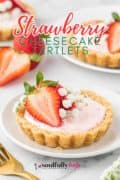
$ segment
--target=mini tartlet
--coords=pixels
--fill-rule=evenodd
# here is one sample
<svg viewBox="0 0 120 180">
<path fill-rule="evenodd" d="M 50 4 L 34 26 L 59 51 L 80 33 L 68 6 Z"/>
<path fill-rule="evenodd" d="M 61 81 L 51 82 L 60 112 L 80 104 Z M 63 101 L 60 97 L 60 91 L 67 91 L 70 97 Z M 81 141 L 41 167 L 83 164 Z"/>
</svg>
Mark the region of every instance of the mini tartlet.
<svg viewBox="0 0 120 180">
<path fill-rule="evenodd" d="M 107 131 L 112 122 L 112 109 L 111 105 L 107 100 L 102 97 L 91 91 L 86 90 L 82 90 L 79 92 L 74 92 L 69 89 L 65 88 L 56 82 L 53 81 L 43 80 L 43 75 L 39 72 L 37 75 L 37 86 L 32 86 L 25 82 L 26 96 L 21 100 L 23 101 L 18 102 L 16 110 L 15 110 L 18 123 L 28 137 L 39 144 L 47 146 L 53 148 L 61 148 L 65 149 L 74 148 L 78 148 L 87 145 L 89 145 L 100 139 Z"/>
<path fill-rule="evenodd" d="M 117 13 L 113 12 L 112 15 L 114 19 L 114 21 L 112 21 L 106 24 L 103 20 L 99 21 L 95 20 L 88 22 L 88 25 L 91 24 L 95 25 L 95 21 L 97 26 L 103 24 L 108 26 L 108 30 L 102 36 L 100 41 L 100 45 L 99 45 L 88 47 L 88 53 L 84 53 L 82 47 L 80 47 L 79 52 L 73 45 L 73 54 L 76 58 L 78 60 L 86 62 L 89 64 L 90 64 L 102 67 L 113 68 L 120 68 L 120 36 L 119 38 L 120 30 L 120 17 Z"/>
<path fill-rule="evenodd" d="M 35 15 L 35 12 L 33 8 L 29 5 L 20 0 L 19 1 L 17 0 L 4 0 L 0 1 L 0 41 L 2 41 L 9 40 L 13 38 L 12 31 L 13 31 L 13 27 L 15 26 L 17 22 L 17 18 L 22 15 L 26 14 L 30 14 Z"/>
</svg>

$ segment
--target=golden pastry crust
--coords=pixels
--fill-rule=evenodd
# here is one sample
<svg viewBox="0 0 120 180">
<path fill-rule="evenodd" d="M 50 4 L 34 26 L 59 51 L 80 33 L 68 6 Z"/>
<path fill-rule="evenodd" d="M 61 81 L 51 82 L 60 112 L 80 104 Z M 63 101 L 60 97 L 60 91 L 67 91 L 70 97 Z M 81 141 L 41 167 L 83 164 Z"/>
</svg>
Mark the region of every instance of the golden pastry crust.
<svg viewBox="0 0 120 180">
<path fill-rule="evenodd" d="M 114 54 L 107 52 L 105 53 L 99 52 L 92 50 L 88 49 L 88 53 L 86 55 L 83 51 L 82 47 L 77 50 L 78 49 L 74 46 L 72 46 L 73 57 L 74 56 L 75 56 L 77 61 L 78 60 L 81 61 L 89 63 L 87 64 L 95 65 L 100 67 L 115 68 L 120 68 L 120 53 L 116 53 Z M 100 20 L 92 20 L 81 23 L 85 25 L 91 25 L 89 24 L 93 25 L 102 23 L 105 21 L 98 19 Z M 68 38 L 68 39 L 73 36 L 72 35 L 71 33 Z M 77 42 L 77 46 L 79 47 L 79 45 Z M 68 43 L 70 46 L 69 40 Z"/>
<path fill-rule="evenodd" d="M 113 54 L 109 53 L 105 53 L 97 52 L 92 50 L 88 50 L 88 54 L 85 54 L 82 49 L 81 47 L 77 52 L 77 50 L 74 46 L 72 49 L 73 50 L 73 54 L 76 58 L 76 60 L 78 60 L 86 62 L 90 64 L 102 67 L 115 68 L 120 68 L 120 53 Z"/>
<path fill-rule="evenodd" d="M 0 28 L 0 41 L 12 40 L 11 39 L 13 38 L 12 33 L 12 28 Z"/>
<path fill-rule="evenodd" d="M 87 131 L 81 133 L 77 132 L 68 132 L 64 133 L 60 132 L 52 132 L 45 130 L 41 129 L 30 123 L 24 118 L 24 114 L 25 110 L 24 103 L 20 105 L 16 113 L 16 118 L 19 124 L 27 136 L 31 139 L 35 141 L 39 144 L 54 148 L 59 148 L 59 147 L 63 149 L 76 148 L 83 147 L 81 146 L 89 145 L 93 143 L 98 140 L 105 134 L 112 122 L 112 116 L 113 116 L 111 104 L 104 99 L 103 97 L 99 96 L 95 93 L 91 91 L 83 90 L 82 89 L 81 94 L 86 95 L 104 106 L 106 110 L 105 113 L 104 120 L 100 123 L 94 128 Z"/>
</svg>

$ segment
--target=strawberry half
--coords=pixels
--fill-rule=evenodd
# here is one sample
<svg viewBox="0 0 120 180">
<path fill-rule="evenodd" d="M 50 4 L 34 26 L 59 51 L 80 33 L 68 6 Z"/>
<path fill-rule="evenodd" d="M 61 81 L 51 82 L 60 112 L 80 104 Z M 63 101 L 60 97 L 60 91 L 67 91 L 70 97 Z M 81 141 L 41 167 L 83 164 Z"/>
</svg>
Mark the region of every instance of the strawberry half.
<svg viewBox="0 0 120 180">
<path fill-rule="evenodd" d="M 45 48 L 45 44 L 43 39 L 39 36 L 35 36 L 35 38 L 32 34 L 27 38 L 26 38 L 22 36 L 18 37 L 14 37 L 14 49 L 19 52 L 23 53 L 27 53 L 28 54 L 31 61 L 31 68 L 29 69 L 34 69 L 39 63 L 41 60 L 42 55 L 44 54 Z"/>
<path fill-rule="evenodd" d="M 3 47 L 1 48 L 0 49 L 0 86 L 2 86 L 15 79 L 21 76 L 29 71 L 30 67 L 30 62 L 29 57 L 25 54 L 19 54 L 15 52 L 13 48 L 7 47 Z"/>
<path fill-rule="evenodd" d="M 20 8 L 22 12 L 32 14 L 34 14 L 34 12 L 32 8 L 28 5 L 26 4 L 21 0 L 11 0 L 13 4 L 12 8 L 9 10 L 11 10 L 15 8 Z"/>
<path fill-rule="evenodd" d="M 26 101 L 26 110 L 35 118 L 40 121 L 53 127 L 59 127 L 61 125 L 62 121 L 59 115 L 60 101 L 60 97 L 58 93 L 57 92 L 55 87 L 42 87 L 38 93 L 29 95 Z"/>
<path fill-rule="evenodd" d="M 120 21 L 116 22 L 115 22 L 110 25 L 108 36 L 107 43 L 108 41 L 108 48 L 111 53 L 115 53 L 120 52 Z"/>
</svg>

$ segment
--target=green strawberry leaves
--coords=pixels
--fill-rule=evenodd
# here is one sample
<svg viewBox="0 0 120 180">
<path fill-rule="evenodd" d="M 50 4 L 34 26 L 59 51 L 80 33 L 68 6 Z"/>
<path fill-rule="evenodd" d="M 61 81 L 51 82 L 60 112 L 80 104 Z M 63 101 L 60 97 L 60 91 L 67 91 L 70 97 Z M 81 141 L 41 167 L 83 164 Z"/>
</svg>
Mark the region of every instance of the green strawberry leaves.
<svg viewBox="0 0 120 180">
<path fill-rule="evenodd" d="M 112 16 L 115 22 L 116 21 L 120 21 L 120 15 L 118 13 L 114 12 L 113 11 Z"/>
<path fill-rule="evenodd" d="M 58 83 L 57 81 L 45 80 L 44 79 L 43 73 L 39 71 L 38 73 L 37 71 L 36 78 L 36 86 L 37 86 L 41 87 L 39 86 L 40 84 L 42 88 L 42 86 L 46 86 L 55 87 L 59 84 Z M 27 82 L 24 82 L 25 95 L 29 95 L 30 94 L 36 90 L 36 87 L 31 85 Z"/>
<path fill-rule="evenodd" d="M 42 82 L 44 83 L 43 84 L 47 86 L 52 86 L 53 87 L 57 86 L 58 82 L 56 81 L 46 80 Z"/>
<path fill-rule="evenodd" d="M 42 55 L 34 53 L 35 54 L 30 54 L 29 57 L 31 61 L 36 62 L 40 62 L 42 58 Z"/>
<path fill-rule="evenodd" d="M 42 72 L 39 71 L 36 75 L 36 85 L 37 85 L 43 82 L 44 77 Z"/>
<path fill-rule="evenodd" d="M 53 87 L 57 85 L 59 83 L 57 81 L 45 80 L 44 79 L 43 73 L 39 71 L 36 75 L 36 85 L 42 84 L 43 85 L 48 86 L 52 86 Z"/>
<path fill-rule="evenodd" d="M 25 95 L 27 95 L 31 93 L 35 90 L 35 87 L 30 85 L 28 82 L 24 82 Z"/>
<path fill-rule="evenodd" d="M 51 35 L 47 34 L 39 34 L 39 37 L 44 39 L 49 37 Z"/>
</svg>

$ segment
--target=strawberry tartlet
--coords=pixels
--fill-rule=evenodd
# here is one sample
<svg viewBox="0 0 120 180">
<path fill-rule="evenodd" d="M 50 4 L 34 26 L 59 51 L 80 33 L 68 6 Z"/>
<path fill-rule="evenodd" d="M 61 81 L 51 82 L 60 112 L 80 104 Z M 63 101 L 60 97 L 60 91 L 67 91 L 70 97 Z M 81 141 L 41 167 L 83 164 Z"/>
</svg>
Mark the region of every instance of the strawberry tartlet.
<svg viewBox="0 0 120 180">
<path fill-rule="evenodd" d="M 0 3 L 0 38 L 1 42 L 3 40 L 7 40 L 12 39 L 12 32 L 13 28 L 16 24 L 17 22 L 17 18 L 22 15 L 25 14 L 32 14 L 34 15 L 35 13 L 32 7 L 31 7 L 23 2 L 24 1 L 18 0 L 1 0 Z"/>
<path fill-rule="evenodd" d="M 103 26 L 107 27 L 106 30 L 100 38 L 98 43 L 90 44 L 88 46 L 88 51 L 84 53 L 83 51 L 83 47 L 77 43 L 78 46 L 80 46 L 79 51 L 74 45 L 73 48 L 73 54 L 78 60 L 86 62 L 90 64 L 95 65 L 102 67 L 115 68 L 120 68 L 120 17 L 118 13 L 114 12 L 112 14 L 113 20 L 112 20 L 108 23 L 104 22 L 104 20 L 93 20 L 84 24 L 89 25 L 98 25 L 102 27 Z M 79 42 L 79 37 L 80 39 L 79 35 L 77 38 L 77 42 Z M 96 36 L 98 36 L 97 33 Z M 85 38 L 87 38 L 86 35 Z M 96 37 L 91 37 L 94 38 Z"/>
<path fill-rule="evenodd" d="M 78 148 L 82 146 L 89 145 L 98 140 L 104 135 L 112 122 L 112 108 L 110 103 L 102 97 L 97 95 L 93 92 L 85 90 L 81 90 L 80 92 L 75 92 L 70 89 L 64 87 L 57 82 L 48 80 L 44 80 L 43 74 L 38 71 L 36 79 L 36 86 L 33 86 L 26 82 L 24 83 L 25 91 L 25 95 L 15 106 L 15 111 L 17 120 L 19 124 L 25 133 L 33 140 L 40 144 L 48 146 L 48 147 L 57 148 L 59 147 L 65 149 L 74 148 Z"/>
</svg>

